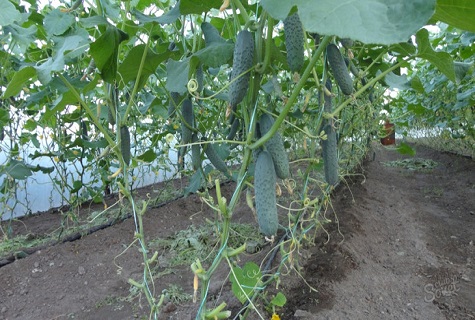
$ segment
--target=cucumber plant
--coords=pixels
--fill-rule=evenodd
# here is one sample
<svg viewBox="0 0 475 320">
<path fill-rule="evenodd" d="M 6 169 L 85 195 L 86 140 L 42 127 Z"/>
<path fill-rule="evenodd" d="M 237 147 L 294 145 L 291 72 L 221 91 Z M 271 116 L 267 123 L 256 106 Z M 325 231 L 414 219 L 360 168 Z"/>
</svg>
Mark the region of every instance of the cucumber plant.
<svg viewBox="0 0 475 320">
<path fill-rule="evenodd" d="M 201 298 L 197 319 L 230 317 L 225 304 L 208 311 L 208 290 L 216 268 L 225 261 L 233 271 L 235 259 L 246 247 L 228 248 L 229 224 L 245 188 L 253 188 L 248 203 L 257 209 L 257 224 L 264 235 L 280 242 L 281 256 L 274 277 L 259 280 L 259 289 L 245 288 L 249 306 L 262 294 L 261 290 L 274 281 L 285 264 L 294 261 L 291 246 L 299 245 L 320 226 L 319 213 L 328 204 L 328 194 L 342 176 L 364 156 L 377 122 L 377 114 L 390 97 L 383 96 L 386 87 L 400 85 L 407 94 L 393 101 L 401 115 L 425 114 L 422 120 L 435 125 L 448 119 L 451 113 L 432 101 L 426 90 L 435 88 L 429 79 L 436 74 L 440 84 L 445 76 L 451 83 L 446 89 L 456 92 L 455 111 L 464 121 L 451 120 L 452 135 L 473 136 L 471 93 L 473 82 L 473 53 L 470 49 L 470 34 L 455 33 L 461 45 L 438 46 L 438 39 L 431 41 L 425 28 L 412 35 L 431 18 L 435 0 L 422 3 L 404 0 L 402 6 L 387 8 L 373 7 L 371 23 L 353 24 L 352 19 L 335 18 L 333 8 L 316 7 L 300 1 L 293 7 L 288 2 L 231 0 L 223 2 L 161 1 L 151 5 L 146 1 L 92 1 L 84 5 L 78 0 L 70 7 L 58 10 L 33 3 L 28 7 L 6 0 L 2 29 L 5 33 L 0 74 L 7 85 L 1 88 L 0 126 L 2 149 L 8 151 L 8 158 L 0 171 L 8 179 L 1 190 L 9 189 L 13 180 L 26 180 L 33 169 L 18 150 L 31 142 L 36 149 L 32 156 L 57 158 L 56 172 L 68 160 L 85 154 L 96 177 L 90 184 L 77 180 L 76 193 L 100 180 L 123 195 L 136 219 L 136 238 L 143 254 L 144 276 L 141 282 L 129 281 L 145 294 L 155 317 L 162 306 L 163 296 L 153 296 L 150 264 L 157 258 L 147 250 L 141 219 L 147 208 L 147 203 L 139 204 L 133 196 L 134 169 L 158 160 L 157 171 L 177 165 L 167 154 L 177 154 L 183 169 L 192 168 L 201 180 L 203 160 L 208 159 L 214 167 L 236 182 L 232 196 L 225 200 L 220 192 L 220 181 L 216 181 L 216 201 L 210 197 L 206 185 L 196 184 L 204 200 L 216 210 L 220 242 L 215 259 L 208 266 L 197 261 L 191 266 Z M 462 12 L 444 15 L 439 12 L 433 17 L 466 29 L 473 19 Z M 282 185 L 292 197 L 294 207 L 278 219 L 276 206 L 284 206 L 276 192 Z M 367 14 L 368 0 L 362 0 L 355 4 L 344 4 L 337 15 L 347 12 Z M 37 128 L 52 131 L 54 138 L 47 152 L 39 147 Z M 414 63 L 430 77 L 418 77 L 411 71 L 411 83 L 404 82 L 401 71 Z M 425 97 L 426 112 L 413 104 L 415 94 Z M 436 101 L 445 101 L 447 92 L 436 89 Z M 313 147 L 304 159 L 296 159 L 309 145 Z M 20 37 L 16 31 L 26 28 L 34 33 Z M 220 147 L 231 149 L 228 158 L 222 158 Z M 450 54 L 458 59 L 456 75 Z M 448 56 L 433 49 L 452 50 Z M 291 174 L 290 165 L 294 161 L 296 175 Z M 303 182 L 290 188 L 294 178 Z M 326 82 L 327 78 L 333 82 L 334 91 Z M 315 196 L 314 190 L 321 190 L 321 197 Z M 12 127 L 12 123 L 22 124 L 22 128 Z M 417 44 L 406 42 L 412 36 Z M 342 50 L 335 44 L 339 41 L 344 46 Z M 191 166 L 186 160 L 191 151 Z M 160 17 L 150 11 L 164 12 Z M 65 179 L 57 179 L 66 188 Z M 277 184 L 276 177 L 284 179 Z M 320 165 L 323 157 L 323 174 Z"/>
</svg>

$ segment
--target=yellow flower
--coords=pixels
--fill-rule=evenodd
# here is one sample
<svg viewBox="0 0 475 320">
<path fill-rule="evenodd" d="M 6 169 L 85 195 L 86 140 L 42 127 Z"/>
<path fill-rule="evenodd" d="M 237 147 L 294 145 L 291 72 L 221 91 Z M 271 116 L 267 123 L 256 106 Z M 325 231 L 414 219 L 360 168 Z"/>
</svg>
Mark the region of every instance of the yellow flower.
<svg viewBox="0 0 475 320">
<path fill-rule="evenodd" d="M 271 320 L 280 320 L 281 319 L 279 315 L 275 313 L 273 313 Z"/>
</svg>

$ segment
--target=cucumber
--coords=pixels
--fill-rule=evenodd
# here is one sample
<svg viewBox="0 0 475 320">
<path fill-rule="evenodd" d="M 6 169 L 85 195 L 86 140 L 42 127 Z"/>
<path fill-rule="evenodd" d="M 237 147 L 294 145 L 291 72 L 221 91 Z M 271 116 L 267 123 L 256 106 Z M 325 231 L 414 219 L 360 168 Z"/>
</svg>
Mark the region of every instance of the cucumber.
<svg viewBox="0 0 475 320">
<path fill-rule="evenodd" d="M 327 54 L 327 58 L 334 77 L 336 81 L 342 92 L 346 95 L 351 95 L 353 91 L 353 81 L 348 71 L 343 57 L 338 47 L 334 44 L 329 44 L 326 50 Z"/>
<path fill-rule="evenodd" d="M 190 99 L 185 99 L 182 104 L 182 113 L 183 121 L 181 126 L 182 132 L 182 144 L 186 144 L 190 142 L 192 137 L 192 131 L 194 120 L 194 116 L 192 103 Z"/>
<path fill-rule="evenodd" d="M 193 169 L 196 171 L 200 169 L 201 167 L 201 151 L 200 144 L 192 144 L 191 149 L 191 157 Z M 195 143 L 199 141 L 197 135 L 194 133 L 192 136 L 192 142 Z"/>
<path fill-rule="evenodd" d="M 254 183 L 255 191 L 256 214 L 257 214 L 259 228 L 264 235 L 270 237 L 276 234 L 278 229 L 278 219 L 276 201 L 276 191 L 275 187 L 276 181 L 276 175 L 271 154 L 267 151 L 261 151 L 258 155 L 255 165 Z"/>
<path fill-rule="evenodd" d="M 85 121 L 81 121 L 80 123 L 81 129 L 81 139 L 84 141 L 89 141 L 87 126 L 86 122 Z"/>
<path fill-rule="evenodd" d="M 113 126 L 116 124 L 115 108 L 110 104 L 108 106 L 108 123 Z"/>
<path fill-rule="evenodd" d="M 178 159 L 178 167 L 179 171 L 183 171 L 185 168 L 185 157 L 187 150 L 187 146 L 183 146 L 178 149 L 177 161 Z"/>
<path fill-rule="evenodd" d="M 348 57 L 344 57 L 344 60 L 347 67 L 349 67 L 351 73 L 357 78 L 360 76 L 360 73 L 358 69 L 355 65 Z"/>
<path fill-rule="evenodd" d="M 225 162 L 221 158 L 217 152 L 213 144 L 207 144 L 203 147 L 207 157 L 211 163 L 215 168 L 223 173 L 229 177 L 229 173 L 228 168 Z"/>
<path fill-rule="evenodd" d="M 354 45 L 354 41 L 352 39 L 348 38 L 344 38 L 340 39 L 340 42 L 345 49 L 352 49 L 350 48 Z"/>
<path fill-rule="evenodd" d="M 330 185 L 336 186 L 339 180 L 338 175 L 338 166 L 337 143 L 337 136 L 336 131 L 333 124 L 334 119 L 328 119 L 324 121 L 323 128 L 324 131 L 327 136 L 327 139 L 321 141 L 322 149 L 322 155 L 324 163 L 324 170 L 325 178 L 326 182 Z M 332 112 L 332 100 L 331 96 L 324 95 L 324 110 L 327 114 Z M 327 89 L 331 92 L 332 88 L 331 82 L 328 78 L 326 84 Z"/>
<path fill-rule="evenodd" d="M 290 69 L 292 73 L 297 72 L 302 68 L 304 61 L 304 48 L 305 36 L 303 28 L 301 21 L 297 12 L 290 15 L 283 21 L 284 25 L 285 42 L 287 53 L 287 61 Z"/>
<path fill-rule="evenodd" d="M 290 175 L 288 155 L 285 149 L 281 135 L 277 131 L 265 144 L 266 150 L 271 154 L 276 173 L 279 178 L 284 179 L 288 178 Z M 261 136 L 265 135 L 270 129 L 274 123 L 274 119 L 268 114 L 263 114 L 259 121 L 259 127 Z"/>
<path fill-rule="evenodd" d="M 240 121 L 238 118 L 234 118 L 234 119 L 231 126 L 230 130 L 226 138 L 226 140 L 233 140 L 235 137 L 239 128 L 240 128 Z"/>
<path fill-rule="evenodd" d="M 252 35 L 248 30 L 244 30 L 238 33 L 234 50 L 233 63 L 233 68 L 231 74 L 231 83 L 229 89 L 229 102 L 233 109 L 243 100 L 247 93 L 249 85 L 250 72 L 243 74 L 253 66 L 254 54 L 254 40 Z"/>
<path fill-rule="evenodd" d="M 128 128 L 125 124 L 120 127 L 120 151 L 122 155 L 124 162 L 128 165 L 130 164 L 131 156 L 131 150 L 130 133 Z"/>
<path fill-rule="evenodd" d="M 168 119 L 170 119 L 176 113 L 176 109 L 180 102 L 181 98 L 180 94 L 176 92 L 170 92 L 170 96 L 168 110 Z"/>
</svg>

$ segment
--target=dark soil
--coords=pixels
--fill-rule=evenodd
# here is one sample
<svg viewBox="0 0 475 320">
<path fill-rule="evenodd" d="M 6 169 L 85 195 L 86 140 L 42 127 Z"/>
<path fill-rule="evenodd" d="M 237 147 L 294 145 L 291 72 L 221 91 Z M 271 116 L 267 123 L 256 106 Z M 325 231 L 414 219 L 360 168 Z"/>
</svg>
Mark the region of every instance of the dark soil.
<svg viewBox="0 0 475 320">
<path fill-rule="evenodd" d="M 287 304 L 277 313 L 284 319 L 475 319 L 475 162 L 471 159 L 416 146 L 417 157 L 434 160 L 439 164 L 434 170 L 412 171 L 404 168 L 383 166 L 383 162 L 407 158 L 390 149 L 374 146 L 375 160 L 370 159 L 363 165 L 361 174 L 350 177 L 339 186 L 332 196 L 333 209 L 324 214 L 332 222 L 324 225 L 327 232 L 319 232 L 314 245 L 301 248 L 298 258 L 301 269 L 297 272 L 288 268 L 277 288 L 287 296 Z M 135 226 L 133 218 L 75 240 L 46 247 L 0 268 L 0 319 L 121 319 L 148 318 L 148 304 L 144 297 L 135 295 L 127 281 L 131 278 L 140 281 L 143 273 L 142 257 L 134 238 Z M 215 218 L 213 212 L 196 194 L 148 211 L 144 218 L 146 240 L 169 237 L 192 224 L 197 226 Z M 60 214 L 47 213 L 29 218 L 13 223 L 14 232 L 39 236 L 57 227 L 62 218 Z M 225 300 L 235 316 L 240 305 L 231 292 L 228 279 L 229 269 L 224 263 L 215 273 L 209 292 L 217 304 Z M 156 281 L 156 297 L 172 283 L 183 290 L 183 298 L 193 294 L 193 274 L 187 264 L 163 275 Z M 194 319 L 198 305 L 184 299 L 166 303 L 160 319 Z M 254 223 L 254 217 L 243 199 L 234 216 L 235 222 Z M 240 264 L 250 260 L 260 264 L 271 248 L 266 245 L 259 253 L 243 255 Z M 234 185 L 227 184 L 222 187 L 228 199 Z M 262 304 L 257 306 L 265 320 L 271 316 L 263 312 Z M 271 294 L 277 291 L 274 283 L 269 288 Z M 258 314 L 251 314 L 248 319 L 259 319 Z M 141 193 L 153 192 L 154 187 L 150 187 Z"/>
</svg>

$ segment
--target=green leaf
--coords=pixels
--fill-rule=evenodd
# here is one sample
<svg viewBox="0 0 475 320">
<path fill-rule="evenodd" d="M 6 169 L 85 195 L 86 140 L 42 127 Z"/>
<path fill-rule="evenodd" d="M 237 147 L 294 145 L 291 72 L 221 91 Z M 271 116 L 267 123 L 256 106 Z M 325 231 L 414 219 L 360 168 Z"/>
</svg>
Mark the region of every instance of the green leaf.
<svg viewBox="0 0 475 320">
<path fill-rule="evenodd" d="M 416 153 L 416 151 L 411 147 L 407 144 L 403 142 L 402 141 L 396 149 L 400 154 L 414 156 Z"/>
<path fill-rule="evenodd" d="M 121 76 L 121 80 L 126 84 L 130 81 L 135 81 L 137 77 L 144 52 L 146 45 L 139 45 L 132 48 L 129 52 L 127 56 L 122 63 L 119 68 L 119 73 Z M 159 64 L 169 58 L 171 52 L 167 51 L 161 54 L 156 54 L 149 48 L 147 51 L 140 80 L 138 89 L 140 90 L 143 86 L 150 75 L 154 73 Z"/>
<path fill-rule="evenodd" d="M 62 71 L 65 63 L 64 62 L 64 56 L 60 55 L 59 57 L 53 58 L 49 58 L 42 64 L 37 67 L 36 68 L 37 73 L 39 81 L 43 84 L 48 84 L 51 80 L 51 72 L 60 71 Z"/>
<path fill-rule="evenodd" d="M 106 17 L 100 16 L 93 16 L 91 17 L 83 18 L 79 20 L 79 23 L 85 28 L 89 28 L 98 26 L 102 25 L 106 25 L 108 24 L 107 19 Z"/>
<path fill-rule="evenodd" d="M 413 89 L 417 92 L 421 94 L 425 94 L 425 90 L 423 85 L 419 77 L 415 76 L 410 80 L 410 84 L 412 88 Z"/>
<path fill-rule="evenodd" d="M 198 57 L 203 64 L 210 67 L 216 68 L 228 62 L 232 57 L 234 49 L 234 44 L 228 41 L 221 37 L 218 30 L 210 23 L 204 22 L 201 26 L 205 39 L 206 47 L 196 52 L 194 56 Z"/>
<path fill-rule="evenodd" d="M 36 74 L 36 69 L 33 67 L 29 66 L 22 69 L 15 73 L 12 79 L 8 85 L 7 88 L 4 93 L 3 98 L 7 98 L 18 95 L 19 94 L 25 84 L 25 82 L 29 80 L 35 76 Z"/>
<path fill-rule="evenodd" d="M 105 16 L 114 21 L 117 21 L 120 15 L 121 10 L 120 7 L 120 1 L 110 0 L 100 0 L 102 5 L 105 12 Z"/>
<path fill-rule="evenodd" d="M 411 88 L 406 75 L 404 75 L 398 76 L 392 72 L 386 75 L 384 80 L 387 85 L 391 88 L 396 88 L 402 90 L 406 90 Z"/>
<path fill-rule="evenodd" d="M 90 41 L 88 32 L 84 29 L 80 28 L 76 30 L 75 29 L 74 33 L 67 36 L 53 37 L 53 39 L 56 43 L 54 48 L 56 49 L 55 56 L 63 55 L 70 60 L 77 57 L 81 55 L 88 49 L 88 45 Z"/>
<path fill-rule="evenodd" d="M 114 26 L 108 25 L 106 31 L 95 42 L 90 45 L 90 52 L 94 59 L 96 66 L 100 71 L 104 81 L 111 83 L 115 80 L 117 74 L 117 70 L 118 48 L 121 42 L 128 39 L 128 35 Z"/>
<path fill-rule="evenodd" d="M 402 42 L 397 44 L 392 45 L 389 49 L 392 53 L 396 53 L 394 52 L 401 54 L 405 56 L 409 56 L 414 54 L 416 53 L 416 49 L 414 45 L 406 42 Z"/>
<path fill-rule="evenodd" d="M 259 282 L 261 278 L 262 274 L 260 269 L 258 265 L 253 262 L 247 262 L 242 269 L 239 266 L 233 267 L 230 277 L 230 280 L 232 284 L 232 291 L 239 301 L 243 304 L 247 301 L 247 297 L 251 295 L 254 290 L 254 288 Z"/>
<path fill-rule="evenodd" d="M 49 38 L 55 35 L 60 35 L 66 32 L 71 26 L 74 22 L 74 16 L 67 12 L 63 12 L 58 9 L 54 9 L 45 16 L 44 21 L 44 27 L 47 34 Z"/>
<path fill-rule="evenodd" d="M 214 43 L 196 52 L 194 56 L 198 57 L 203 64 L 207 66 L 216 68 L 228 62 L 232 58 L 234 49 L 234 45 L 230 43 Z"/>
<path fill-rule="evenodd" d="M 224 43 L 227 41 L 223 38 L 222 38 L 219 32 L 212 24 L 207 22 L 202 22 L 201 27 L 202 31 L 205 38 L 205 42 L 206 46 L 210 45 L 214 43 Z"/>
<path fill-rule="evenodd" d="M 470 69 L 474 64 L 473 63 L 469 63 L 454 61 L 454 69 L 457 83 L 460 83 Z"/>
<path fill-rule="evenodd" d="M 275 297 L 271 300 L 271 304 L 272 304 L 279 307 L 283 307 L 285 304 L 287 300 L 285 296 L 285 295 L 280 292 L 278 292 Z"/>
<path fill-rule="evenodd" d="M 2 108 L 0 108 L 0 127 L 2 127 L 9 123 L 10 121 L 10 114 L 9 110 Z"/>
<path fill-rule="evenodd" d="M 180 3 L 180 10 L 181 14 L 185 15 L 190 14 L 200 14 L 204 12 L 207 12 L 214 8 L 220 8 L 221 5 L 223 1 L 221 0 L 205 0 L 207 1 L 199 0 L 181 0 Z"/>
<path fill-rule="evenodd" d="M 437 0 L 436 11 L 433 18 L 446 23 L 454 27 L 464 30 L 475 32 L 475 1 L 471 0 Z"/>
<path fill-rule="evenodd" d="M 72 187 L 73 187 L 70 191 L 71 193 L 75 193 L 79 191 L 80 191 L 80 190 L 83 186 L 83 184 L 81 180 L 75 180 L 73 183 Z"/>
<path fill-rule="evenodd" d="M 194 193 L 201 188 L 201 187 L 206 180 L 203 176 L 201 170 L 197 170 L 190 179 L 189 185 L 185 188 L 184 192 L 185 196 L 189 195 L 190 193 Z"/>
<path fill-rule="evenodd" d="M 60 46 L 54 54 L 54 56 L 47 59 L 46 62 L 37 67 L 36 67 L 38 78 L 43 84 L 48 84 L 51 80 L 51 72 L 62 71 L 64 67 L 65 63 L 65 53 L 70 51 L 75 50 L 79 47 L 84 47 L 70 55 L 72 57 L 79 54 L 86 49 L 83 45 L 89 41 L 84 36 L 76 35 L 72 35 L 74 36 L 65 37 L 58 40 L 58 46 Z"/>
<path fill-rule="evenodd" d="M 434 13 L 436 0 L 400 0 L 396 1 L 382 0 L 322 0 L 318 1 L 298 0 L 261 0 L 260 2 L 266 11 L 276 19 L 283 20 L 288 14 L 293 6 L 297 6 L 300 17 L 305 29 L 309 32 L 314 32 L 324 35 L 336 35 L 342 38 L 349 38 L 367 43 L 392 44 L 405 41 L 428 21 Z"/>
<path fill-rule="evenodd" d="M 167 76 L 166 89 L 170 92 L 176 92 L 180 94 L 184 94 L 187 90 L 188 77 L 190 68 L 190 57 L 181 61 L 169 60 L 167 64 Z"/>
<path fill-rule="evenodd" d="M 410 111 L 416 115 L 422 115 L 428 112 L 428 110 L 419 104 L 412 104 L 408 106 L 407 105 L 407 110 Z"/>
<path fill-rule="evenodd" d="M 12 37 L 17 43 L 20 47 L 22 52 L 26 51 L 26 50 L 36 39 L 37 26 L 33 25 L 29 26 L 28 28 L 24 28 L 14 24 L 8 26 L 4 27 L 4 33 L 6 34 L 10 33 Z"/>
<path fill-rule="evenodd" d="M 152 149 L 148 149 L 147 151 L 140 155 L 136 157 L 138 160 L 143 161 L 149 163 L 153 162 L 157 157 L 157 156 L 156 152 Z"/>
<path fill-rule="evenodd" d="M 39 172 L 40 171 L 43 173 L 48 174 L 54 172 L 55 167 L 45 167 L 38 165 L 34 166 L 28 165 L 28 168 L 32 170 L 31 171 L 35 172 Z"/>
<path fill-rule="evenodd" d="M 17 21 L 21 18 L 21 14 L 10 1 L 6 0 L 0 0 L 0 26 L 5 26 L 11 24 L 16 21 Z"/>
<path fill-rule="evenodd" d="M 32 173 L 30 169 L 22 162 L 12 159 L 11 159 L 4 169 L 5 172 L 14 179 L 21 180 L 23 180 L 32 175 Z"/>
<path fill-rule="evenodd" d="M 167 24 L 171 24 L 175 22 L 181 15 L 180 10 L 180 5 L 178 1 L 175 6 L 170 10 L 166 13 L 159 17 L 146 15 L 136 10 L 133 11 L 133 13 L 138 20 L 142 23 L 144 23 L 155 22 L 163 25 Z"/>
<path fill-rule="evenodd" d="M 453 61 L 449 53 L 443 52 L 438 52 L 434 51 L 430 44 L 429 39 L 429 34 L 427 30 L 423 28 L 417 32 L 416 37 L 417 47 L 418 51 L 417 56 L 427 60 L 436 67 L 449 79 L 454 82 L 456 82 L 455 72 L 454 67 Z"/>
</svg>

